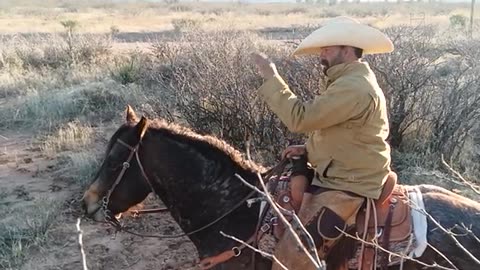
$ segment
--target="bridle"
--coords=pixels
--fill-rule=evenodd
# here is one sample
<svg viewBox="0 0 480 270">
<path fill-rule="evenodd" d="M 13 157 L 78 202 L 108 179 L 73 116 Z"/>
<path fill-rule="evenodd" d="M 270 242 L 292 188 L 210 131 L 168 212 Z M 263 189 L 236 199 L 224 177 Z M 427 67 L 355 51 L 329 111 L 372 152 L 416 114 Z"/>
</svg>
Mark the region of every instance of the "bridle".
<svg viewBox="0 0 480 270">
<path fill-rule="evenodd" d="M 134 156 L 140 169 L 141 173 L 151 190 L 151 191 L 155 193 L 152 183 L 146 173 L 139 157 L 139 150 L 142 140 L 140 137 L 140 141 L 133 147 L 122 140 L 118 138 L 116 142 L 130 150 L 130 152 L 126 161 L 122 163 L 122 168 L 115 181 L 106 194 L 102 199 L 102 206 L 96 210 L 102 209 L 104 216 L 104 220 L 115 228 L 115 234 L 120 231 L 142 237 L 165 239 L 168 238 L 177 238 L 191 235 L 204 230 L 214 225 L 248 201 L 256 192 L 254 189 L 252 191 L 226 212 L 214 220 L 201 227 L 186 233 L 182 233 L 174 235 L 158 235 L 142 234 L 126 229 L 120 222 L 111 212 L 108 208 L 111 196 L 116 187 L 121 181 L 128 168 L 130 168 L 130 164 Z M 243 249 L 248 246 L 245 244 L 241 244 L 221 253 L 221 254 L 203 259 L 200 263 L 201 269 L 209 269 L 218 264 L 226 261 L 234 257 L 240 256 Z M 256 244 L 260 222 L 261 222 L 266 212 L 264 209 L 258 222 L 253 236 L 245 242 L 248 244 Z M 283 170 L 286 163 L 284 159 L 281 163 L 267 172 L 265 178 L 267 179 L 276 173 Z M 142 212 L 158 212 L 169 211 L 165 208 L 162 209 L 148 210 Z"/>
<path fill-rule="evenodd" d="M 114 183 L 108 191 L 106 195 L 102 199 L 102 206 L 100 209 L 104 212 L 104 216 L 109 218 L 111 220 L 105 220 L 110 223 L 112 220 L 118 226 L 119 223 L 108 208 L 108 204 L 110 199 L 110 197 L 114 190 L 121 180 L 126 171 L 130 167 L 130 163 L 134 154 L 135 156 L 143 177 L 149 186 L 152 192 L 154 192 L 154 188 L 145 172 L 144 168 L 139 158 L 138 151 L 141 141 L 134 147 L 131 146 L 120 139 L 117 139 L 117 142 L 121 145 L 127 147 L 130 151 L 129 155 L 126 161 L 122 165 L 122 170 L 117 177 Z M 157 209 L 138 210 L 134 210 L 130 211 L 136 216 L 142 213 L 151 213 L 164 212 L 169 210 L 166 208 L 155 208 Z"/>
</svg>

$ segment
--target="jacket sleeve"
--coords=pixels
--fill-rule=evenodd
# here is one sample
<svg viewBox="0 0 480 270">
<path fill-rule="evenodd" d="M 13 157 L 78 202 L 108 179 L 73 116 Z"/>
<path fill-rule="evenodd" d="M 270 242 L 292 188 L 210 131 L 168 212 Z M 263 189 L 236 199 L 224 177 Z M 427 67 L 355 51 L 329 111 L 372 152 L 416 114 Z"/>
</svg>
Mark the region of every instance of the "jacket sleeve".
<svg viewBox="0 0 480 270">
<path fill-rule="evenodd" d="M 361 89 L 362 85 L 354 85 L 359 83 L 356 83 L 349 78 L 339 78 L 330 85 L 325 92 L 308 102 L 303 102 L 290 90 L 288 86 L 280 76 L 277 75 L 266 81 L 258 90 L 260 95 L 272 110 L 288 128 L 291 132 L 308 132 L 333 126 L 353 118 L 361 116 L 368 108 L 373 99 L 368 92 Z"/>
</svg>

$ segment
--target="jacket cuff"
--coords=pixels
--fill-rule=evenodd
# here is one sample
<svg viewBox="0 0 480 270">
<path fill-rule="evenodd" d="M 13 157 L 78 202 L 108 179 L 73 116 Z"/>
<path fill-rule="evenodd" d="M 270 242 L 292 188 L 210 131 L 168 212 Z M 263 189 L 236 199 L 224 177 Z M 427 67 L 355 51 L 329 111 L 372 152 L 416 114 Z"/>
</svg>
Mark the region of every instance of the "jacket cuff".
<svg viewBox="0 0 480 270">
<path fill-rule="evenodd" d="M 287 88 L 288 88 L 288 86 L 280 75 L 276 74 L 278 75 L 275 75 L 271 78 L 265 81 L 263 85 L 258 89 L 258 92 L 262 98 L 266 101 L 270 100 L 273 96 L 277 95 L 283 90 Z"/>
</svg>

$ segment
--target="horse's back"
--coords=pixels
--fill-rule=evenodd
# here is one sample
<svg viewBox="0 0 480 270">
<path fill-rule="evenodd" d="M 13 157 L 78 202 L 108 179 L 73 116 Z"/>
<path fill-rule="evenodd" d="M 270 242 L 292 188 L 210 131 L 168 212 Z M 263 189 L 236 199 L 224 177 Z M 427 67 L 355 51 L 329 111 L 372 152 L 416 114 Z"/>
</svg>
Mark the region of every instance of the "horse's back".
<svg viewBox="0 0 480 270">
<path fill-rule="evenodd" d="M 445 188 L 439 186 L 433 185 L 423 184 L 417 186 L 423 194 L 428 193 L 440 193 L 451 197 L 454 198 L 471 203 L 477 204 L 477 206 L 480 206 L 480 203 L 477 202 L 471 199 L 461 195 L 457 193 L 455 193 Z"/>
<path fill-rule="evenodd" d="M 478 265 L 458 246 L 453 237 L 455 237 L 460 244 L 477 258 L 480 259 L 480 244 L 474 236 L 480 236 L 480 203 L 473 200 L 450 191 L 444 188 L 433 185 L 417 185 L 422 194 L 426 212 L 428 213 L 428 242 L 446 256 L 459 269 L 478 269 Z M 427 261 L 436 262 L 444 262 L 443 266 L 449 266 L 439 254 L 431 250 L 424 255 L 430 257 Z M 440 224 L 447 232 L 438 227 Z"/>
</svg>

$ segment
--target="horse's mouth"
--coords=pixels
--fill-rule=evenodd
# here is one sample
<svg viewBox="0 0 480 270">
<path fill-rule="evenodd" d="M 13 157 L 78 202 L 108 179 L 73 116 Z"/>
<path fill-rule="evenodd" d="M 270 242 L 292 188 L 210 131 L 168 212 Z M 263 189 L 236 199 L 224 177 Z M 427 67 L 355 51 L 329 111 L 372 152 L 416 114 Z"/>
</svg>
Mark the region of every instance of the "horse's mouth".
<svg viewBox="0 0 480 270">
<path fill-rule="evenodd" d="M 96 190 L 89 189 L 84 193 L 83 200 L 83 206 L 85 213 L 86 217 L 87 217 L 91 218 L 96 221 L 102 221 L 106 218 L 102 210 L 101 199 L 99 198 L 101 198 L 99 194 Z"/>
<path fill-rule="evenodd" d="M 96 221 L 104 221 L 105 219 L 105 215 L 100 206 L 98 206 L 98 209 L 94 212 L 91 214 L 90 215 L 91 218 Z"/>
<path fill-rule="evenodd" d="M 100 204 L 96 203 L 87 204 L 84 200 L 83 207 L 85 212 L 85 216 L 88 218 L 90 218 L 96 221 L 103 221 L 105 220 L 105 216 Z"/>
</svg>

